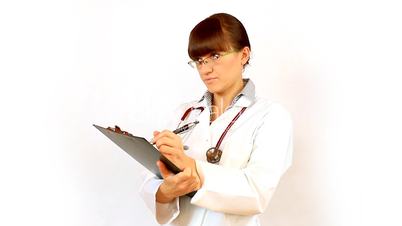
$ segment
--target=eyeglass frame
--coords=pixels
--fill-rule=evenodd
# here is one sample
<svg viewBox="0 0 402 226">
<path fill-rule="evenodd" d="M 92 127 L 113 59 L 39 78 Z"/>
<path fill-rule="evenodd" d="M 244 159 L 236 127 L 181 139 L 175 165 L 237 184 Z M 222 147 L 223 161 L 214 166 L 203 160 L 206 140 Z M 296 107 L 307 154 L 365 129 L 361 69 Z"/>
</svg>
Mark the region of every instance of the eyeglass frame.
<svg viewBox="0 0 402 226">
<path fill-rule="evenodd" d="M 203 58 L 205 59 L 200 58 L 197 60 L 192 60 L 188 62 L 188 65 L 193 68 L 195 69 L 199 69 L 201 66 L 202 65 L 206 65 L 210 63 L 210 62 L 215 63 L 220 59 L 223 57 L 232 53 L 239 52 L 235 50 L 231 50 L 229 51 L 223 52 L 221 53 L 217 52 L 210 55 L 210 56 Z M 215 57 L 216 59 L 213 58 Z"/>
</svg>

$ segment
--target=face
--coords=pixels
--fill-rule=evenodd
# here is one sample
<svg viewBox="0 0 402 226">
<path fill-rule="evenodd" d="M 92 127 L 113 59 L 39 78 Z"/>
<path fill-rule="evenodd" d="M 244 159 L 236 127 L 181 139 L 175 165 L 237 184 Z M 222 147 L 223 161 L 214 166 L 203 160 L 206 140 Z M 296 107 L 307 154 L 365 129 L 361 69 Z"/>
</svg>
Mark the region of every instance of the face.
<svg viewBox="0 0 402 226">
<path fill-rule="evenodd" d="M 232 88 L 237 88 L 237 85 L 242 84 L 242 73 L 244 66 L 247 61 L 249 57 L 250 51 L 248 47 L 244 47 L 243 49 L 237 52 L 220 52 L 216 53 L 221 56 L 216 60 L 212 59 L 214 56 L 210 54 L 205 56 L 201 57 L 201 59 L 210 62 L 206 64 L 201 64 L 197 69 L 199 73 L 200 77 L 206 86 L 209 92 L 216 94 L 223 95 L 226 93 L 230 92 Z"/>
</svg>

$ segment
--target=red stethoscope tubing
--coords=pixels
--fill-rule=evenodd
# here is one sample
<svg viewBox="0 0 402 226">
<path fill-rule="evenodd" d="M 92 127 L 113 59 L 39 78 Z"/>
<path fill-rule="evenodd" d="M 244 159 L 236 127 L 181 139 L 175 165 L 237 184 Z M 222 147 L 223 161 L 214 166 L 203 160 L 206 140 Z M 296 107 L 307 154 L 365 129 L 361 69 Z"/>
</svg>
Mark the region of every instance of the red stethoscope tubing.
<svg viewBox="0 0 402 226">
<path fill-rule="evenodd" d="M 202 107 L 198 107 L 194 108 L 196 107 L 191 107 L 186 110 L 181 118 L 181 122 L 183 122 L 193 110 L 200 110 L 200 113 L 202 113 L 205 108 L 201 106 Z"/>
<path fill-rule="evenodd" d="M 243 113 L 246 109 L 248 107 L 243 107 L 236 115 L 229 124 L 221 135 L 215 147 L 211 147 L 211 148 L 207 150 L 206 154 L 207 158 L 207 161 L 214 164 L 219 162 L 222 154 L 222 152 L 219 148 L 224 138 L 229 130 L 232 126 Z M 184 121 L 193 110 L 200 110 L 201 114 L 205 108 L 203 107 L 191 107 L 186 110 L 181 118 L 181 122 L 180 123 Z"/>
</svg>

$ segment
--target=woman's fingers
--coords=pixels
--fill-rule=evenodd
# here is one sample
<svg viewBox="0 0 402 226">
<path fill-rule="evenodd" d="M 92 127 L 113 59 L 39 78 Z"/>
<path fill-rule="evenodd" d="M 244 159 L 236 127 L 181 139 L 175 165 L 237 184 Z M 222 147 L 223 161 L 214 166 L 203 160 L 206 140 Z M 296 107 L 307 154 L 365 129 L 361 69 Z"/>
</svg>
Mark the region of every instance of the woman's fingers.
<svg viewBox="0 0 402 226">
<path fill-rule="evenodd" d="M 187 193 L 191 192 L 198 189 L 199 185 L 199 183 L 197 179 L 192 172 L 191 168 L 185 168 L 181 175 L 180 175 L 182 182 L 183 180 L 182 187 L 186 194 Z"/>
<path fill-rule="evenodd" d="M 154 140 L 155 144 L 158 148 L 159 150 L 160 146 L 165 145 L 172 147 L 178 146 L 177 142 L 176 141 L 169 137 L 161 137 L 161 138 Z"/>
<path fill-rule="evenodd" d="M 158 147 L 158 150 L 162 145 L 166 145 L 171 147 L 175 147 L 179 149 L 183 149 L 183 145 L 181 139 L 178 135 L 171 133 L 173 132 L 168 131 L 164 131 L 159 133 L 153 133 L 157 135 L 150 141 Z"/>
<path fill-rule="evenodd" d="M 166 137 L 171 139 L 174 140 L 182 142 L 181 141 L 181 137 L 179 135 L 175 134 L 172 132 L 168 130 L 163 130 L 163 131 L 158 133 L 154 133 L 154 140 L 156 141 L 162 138 L 162 137 Z"/>
<path fill-rule="evenodd" d="M 193 179 L 192 175 L 191 170 L 190 168 L 185 168 L 182 172 L 178 174 L 178 180 L 185 182 L 191 183 Z"/>
<path fill-rule="evenodd" d="M 169 146 L 163 145 L 162 146 L 158 148 L 160 152 L 161 153 L 166 156 L 176 156 L 178 153 L 177 149 L 174 148 Z"/>
<path fill-rule="evenodd" d="M 168 130 L 164 130 L 160 132 L 156 131 L 154 132 L 154 140 L 157 140 L 161 138 L 162 137 L 168 137 L 172 138 L 177 134 L 175 134 L 172 132 Z M 155 134 L 155 132 L 158 132 L 156 135 Z"/>
<path fill-rule="evenodd" d="M 192 168 L 185 168 L 183 171 L 173 176 L 168 176 L 165 178 L 164 176 L 164 188 L 165 186 L 167 192 L 175 197 L 179 197 L 180 196 L 185 195 L 193 191 L 198 189 L 200 187 L 198 182 L 191 169 Z M 158 161 L 158 165 L 161 171 L 161 174 L 164 174 L 165 169 L 167 170 L 165 166 L 164 166 L 162 162 Z"/>
<path fill-rule="evenodd" d="M 158 167 L 161 174 L 161 175 L 164 179 L 172 175 L 174 175 L 171 171 L 170 172 L 162 161 L 157 161 L 157 163 L 156 163 Z"/>
</svg>

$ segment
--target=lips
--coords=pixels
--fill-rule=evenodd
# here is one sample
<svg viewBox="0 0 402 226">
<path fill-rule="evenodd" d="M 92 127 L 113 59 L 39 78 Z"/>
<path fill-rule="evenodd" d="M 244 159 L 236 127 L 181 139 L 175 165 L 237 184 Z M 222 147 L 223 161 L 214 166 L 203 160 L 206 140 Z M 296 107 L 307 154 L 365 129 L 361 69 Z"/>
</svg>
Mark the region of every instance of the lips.
<svg viewBox="0 0 402 226">
<path fill-rule="evenodd" d="M 211 77 L 213 78 L 206 78 L 205 77 L 204 82 L 209 84 L 210 83 L 214 82 L 218 79 L 215 77 Z"/>
</svg>

